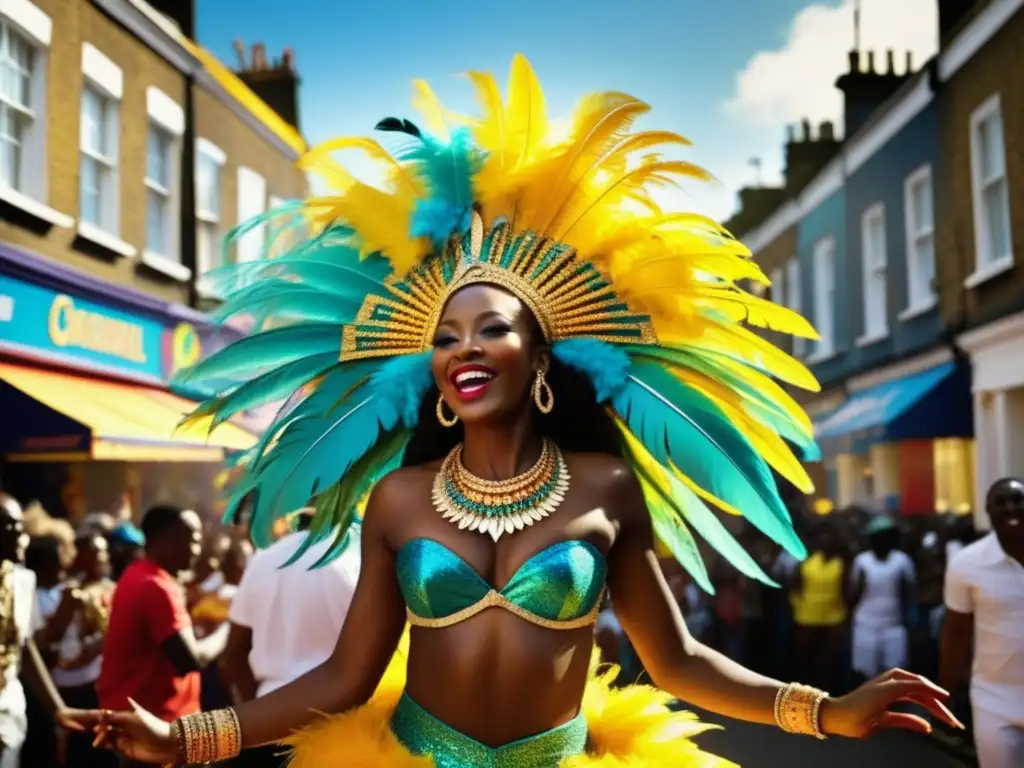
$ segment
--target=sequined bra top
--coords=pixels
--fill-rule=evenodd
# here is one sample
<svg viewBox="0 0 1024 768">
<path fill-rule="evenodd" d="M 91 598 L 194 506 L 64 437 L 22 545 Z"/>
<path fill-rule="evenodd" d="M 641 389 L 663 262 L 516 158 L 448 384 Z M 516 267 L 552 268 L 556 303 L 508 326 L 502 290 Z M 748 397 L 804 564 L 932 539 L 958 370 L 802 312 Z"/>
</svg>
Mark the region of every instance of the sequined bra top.
<svg viewBox="0 0 1024 768">
<path fill-rule="evenodd" d="M 567 630 L 592 625 L 600 609 L 607 568 L 605 557 L 597 548 L 585 541 L 571 540 L 557 543 L 539 552 L 526 561 L 500 590 L 494 588 L 459 556 L 443 545 L 431 539 L 417 538 L 409 541 L 399 551 L 397 562 L 398 581 L 406 603 L 408 619 L 413 626 L 437 628 L 447 627 L 466 620 L 489 608 L 496 607 L 507 610 L 529 622 L 546 628 Z"/>
</svg>

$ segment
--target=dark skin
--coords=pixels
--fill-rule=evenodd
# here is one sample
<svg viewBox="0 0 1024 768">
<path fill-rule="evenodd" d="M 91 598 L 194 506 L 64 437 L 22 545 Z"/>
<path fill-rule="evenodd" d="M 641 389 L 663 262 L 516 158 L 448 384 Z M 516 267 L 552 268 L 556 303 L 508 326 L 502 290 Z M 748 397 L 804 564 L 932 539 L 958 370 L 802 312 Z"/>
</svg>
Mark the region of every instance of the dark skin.
<svg viewBox="0 0 1024 768">
<path fill-rule="evenodd" d="M 192 569 L 201 551 L 202 535 L 201 521 L 194 511 L 186 510 L 181 515 L 179 520 L 156 536 L 147 545 L 147 556 L 169 573 L 176 575 Z M 214 662 L 223 650 L 227 637 L 227 627 L 223 626 L 209 636 L 199 639 L 195 636 L 194 629 L 190 626 L 164 640 L 161 646 L 177 673 L 182 675 L 202 669 Z"/>
<path fill-rule="evenodd" d="M 772 723 L 775 697 L 782 684 L 749 671 L 692 639 L 658 565 L 649 518 L 638 482 L 625 462 L 606 455 L 566 454 L 572 485 L 563 503 L 549 519 L 497 542 L 446 523 L 432 506 L 429 491 L 440 462 L 394 471 L 377 485 L 367 506 L 362 531 L 362 568 L 348 618 L 331 659 L 282 689 L 236 707 L 245 747 L 272 742 L 313 721 L 315 711 L 341 712 L 368 702 L 396 648 L 405 624 L 405 608 L 396 574 L 396 555 L 408 540 L 424 536 L 449 547 L 495 587 L 503 586 L 530 557 L 555 543 L 569 539 L 589 541 L 608 556 L 608 586 L 617 615 L 656 685 L 698 706 L 753 722 Z M 594 639 L 592 628 L 564 631 L 540 628 L 502 610 L 488 610 L 450 628 L 412 630 L 407 682 L 408 693 L 434 715 L 481 742 L 495 746 L 551 729 L 573 718 L 579 710 Z M 519 300 L 498 288 L 478 285 L 461 289 L 448 303 L 435 336 L 433 371 L 443 397 L 465 427 L 465 464 L 472 473 L 488 479 L 506 479 L 530 469 L 541 451 L 541 436 L 535 431 L 530 390 L 537 372 L 550 364 L 549 347 L 535 343 L 532 320 Z M 931 682 L 897 671 L 851 695 L 825 703 L 821 722 L 828 733 L 862 737 L 880 727 L 928 728 L 923 719 L 885 711 L 894 700 L 917 697 L 941 717 L 951 718 L 938 700 L 945 695 Z M 111 728 L 107 739 L 134 759 L 170 763 L 179 757 L 169 727 L 139 710 L 134 713 L 93 713 L 80 721 L 89 727 Z M 448 376 L 467 362 L 485 365 L 497 374 L 484 396 L 470 403 L 459 398 Z"/>
<path fill-rule="evenodd" d="M 53 683 L 46 666 L 33 638 L 29 636 L 23 644 L 21 674 L 27 687 L 43 704 L 49 714 L 70 730 L 83 731 L 88 727 L 88 723 L 79 722 L 75 719 L 81 712 L 67 708 Z M 24 530 L 21 507 L 16 500 L 0 492 L 0 561 L 9 561 L 23 566 L 29 539 Z M 0 754 L 5 748 L 0 741 Z"/>
<path fill-rule="evenodd" d="M 990 488 L 986 500 L 986 509 L 996 536 L 1003 551 L 1024 566 L 1024 480 L 1016 478 L 1006 478 L 998 481 Z M 940 679 L 948 690 L 954 690 L 964 681 L 970 657 L 974 633 L 974 615 L 961 613 L 947 609 L 940 642 Z"/>
</svg>

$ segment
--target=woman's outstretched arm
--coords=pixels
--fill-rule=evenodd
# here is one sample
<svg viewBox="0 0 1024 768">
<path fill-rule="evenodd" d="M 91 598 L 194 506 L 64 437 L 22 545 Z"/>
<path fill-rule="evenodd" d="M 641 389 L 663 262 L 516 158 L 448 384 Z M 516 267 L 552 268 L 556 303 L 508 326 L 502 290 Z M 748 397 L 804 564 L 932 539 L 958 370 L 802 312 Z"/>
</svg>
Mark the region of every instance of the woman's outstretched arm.
<svg viewBox="0 0 1024 768">
<path fill-rule="evenodd" d="M 400 640 L 405 624 L 404 604 L 398 585 L 395 569 L 395 554 L 387 537 L 388 519 L 393 501 L 402 499 L 400 479 L 396 484 L 390 476 L 377 485 L 367 506 L 361 533 L 361 569 L 345 624 L 331 657 L 315 669 L 268 695 L 239 705 L 236 709 L 244 748 L 279 741 L 310 722 L 320 713 L 338 713 L 365 703 L 373 694 Z M 159 764 L 184 760 L 170 725 L 143 711 L 110 713 L 99 711 L 63 710 L 59 716 L 60 724 L 71 730 L 98 730 L 100 743 L 112 746 L 131 760 Z M 310 616 L 305 619 L 313 623 L 318 617 Z"/>
<path fill-rule="evenodd" d="M 754 672 L 692 638 L 658 565 L 650 520 L 639 484 L 630 470 L 624 466 L 611 481 L 610 493 L 619 516 L 619 534 L 609 556 L 609 586 L 614 610 L 656 686 L 697 707 L 732 718 L 766 724 L 775 724 L 775 701 L 784 683 Z M 864 736 L 878 728 L 891 727 L 928 730 L 927 722 L 913 715 L 888 712 L 888 707 L 897 700 L 910 698 L 953 725 L 958 723 L 939 701 L 949 695 L 925 679 L 897 670 L 869 683 L 846 696 L 827 700 L 821 707 L 820 722 L 824 733 L 851 736 Z"/>
<path fill-rule="evenodd" d="M 395 555 L 387 539 L 388 497 L 395 496 L 395 484 L 385 479 L 374 491 L 368 503 L 362 527 L 361 542 L 362 563 L 357 584 L 343 629 L 332 655 L 326 662 L 297 679 L 265 696 L 243 703 L 235 709 L 241 727 L 243 747 L 250 747 L 279 740 L 312 721 L 316 713 L 339 713 L 367 702 L 375 690 L 399 642 L 405 623 L 405 610 L 396 575 Z M 317 621 L 315 615 L 306 620 Z"/>
</svg>

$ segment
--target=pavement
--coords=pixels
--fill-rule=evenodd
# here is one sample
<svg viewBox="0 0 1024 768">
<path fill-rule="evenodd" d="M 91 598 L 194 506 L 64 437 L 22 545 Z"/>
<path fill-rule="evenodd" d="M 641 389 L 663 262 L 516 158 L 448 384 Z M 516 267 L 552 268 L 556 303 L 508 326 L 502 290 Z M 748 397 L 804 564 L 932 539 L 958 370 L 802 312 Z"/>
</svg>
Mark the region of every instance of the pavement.
<svg viewBox="0 0 1024 768">
<path fill-rule="evenodd" d="M 724 726 L 724 730 L 709 732 L 695 739 L 700 747 L 734 762 L 743 768 L 765 768 L 769 767 L 806 768 L 976 768 L 976 762 L 959 757 L 933 737 L 905 732 L 889 731 L 865 740 L 831 739 L 823 741 L 787 734 L 772 727 L 727 720 L 710 714 L 698 712 L 704 722 L 715 722 Z"/>
</svg>

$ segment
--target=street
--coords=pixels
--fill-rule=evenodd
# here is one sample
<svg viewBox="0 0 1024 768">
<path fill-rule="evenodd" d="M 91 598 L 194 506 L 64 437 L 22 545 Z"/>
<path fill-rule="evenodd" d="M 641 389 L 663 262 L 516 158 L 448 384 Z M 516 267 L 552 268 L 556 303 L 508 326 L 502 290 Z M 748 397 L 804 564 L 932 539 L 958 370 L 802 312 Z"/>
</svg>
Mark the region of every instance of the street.
<svg viewBox="0 0 1024 768">
<path fill-rule="evenodd" d="M 727 720 L 701 712 L 701 720 L 722 723 L 724 730 L 710 732 L 697 739 L 701 747 L 736 762 L 743 768 L 762 768 L 780 766 L 802 768 L 970 768 L 973 764 L 955 758 L 932 743 L 930 738 L 903 732 L 888 732 L 864 741 L 840 739 L 822 741 L 786 734 L 772 727 Z"/>
</svg>

